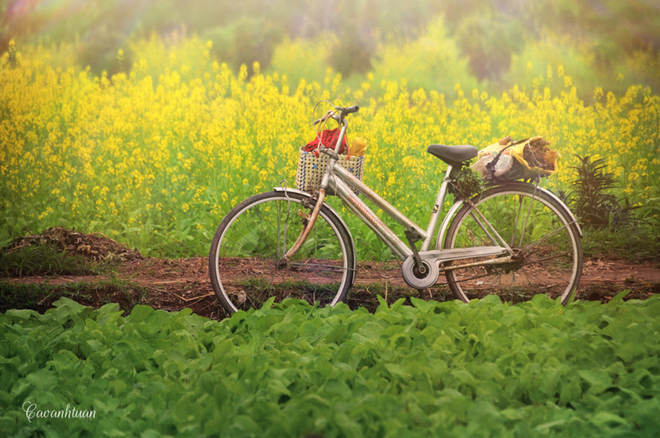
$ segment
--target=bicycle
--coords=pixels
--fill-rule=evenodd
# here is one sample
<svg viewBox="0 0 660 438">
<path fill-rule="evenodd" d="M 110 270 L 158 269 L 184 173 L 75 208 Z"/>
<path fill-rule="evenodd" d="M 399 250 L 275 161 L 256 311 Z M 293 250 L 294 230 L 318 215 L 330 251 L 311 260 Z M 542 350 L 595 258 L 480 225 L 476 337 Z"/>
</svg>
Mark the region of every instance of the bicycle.
<svg viewBox="0 0 660 438">
<path fill-rule="evenodd" d="M 317 190 L 311 192 L 280 186 L 272 191 L 252 196 L 234 207 L 221 222 L 213 239 L 209 257 L 209 270 L 213 288 L 219 300 L 228 313 L 260 307 L 269 299 L 280 301 L 289 297 L 303 299 L 316 306 L 331 306 L 343 301 L 354 282 L 357 270 L 356 247 L 348 225 L 325 200 L 327 194 L 335 195 L 387 245 L 400 262 L 403 279 L 412 288 L 422 291 L 434 286 L 443 272 L 454 297 L 464 302 L 493 293 L 507 297 L 522 293 L 543 293 L 552 298 L 559 298 L 564 305 L 571 299 L 578 285 L 582 269 L 581 229 L 568 207 L 553 193 L 530 182 L 508 181 L 487 185 L 481 192 L 456 200 L 440 223 L 441 210 L 450 185 L 454 183 L 452 169 L 463 169 L 479 153 L 475 146 L 430 145 L 426 151 L 448 164 L 434 204 L 428 227 L 421 228 L 338 163 L 339 157 L 337 153 L 348 128 L 347 116 L 360 110 L 357 106 L 342 107 L 331 105 L 335 109 L 314 123 L 334 119 L 341 128 L 335 147 L 319 145 L 318 152 L 328 157 L 328 163 Z M 355 191 L 359 192 L 404 228 L 407 244 L 382 221 Z"/>
</svg>

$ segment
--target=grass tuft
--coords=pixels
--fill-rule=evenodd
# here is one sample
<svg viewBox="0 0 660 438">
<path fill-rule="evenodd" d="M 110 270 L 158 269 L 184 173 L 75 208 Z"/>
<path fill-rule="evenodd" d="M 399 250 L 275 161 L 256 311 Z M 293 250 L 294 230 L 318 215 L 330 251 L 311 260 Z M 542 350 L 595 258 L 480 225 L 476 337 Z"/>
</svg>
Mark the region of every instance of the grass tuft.
<svg viewBox="0 0 660 438">
<path fill-rule="evenodd" d="M 619 258 L 633 262 L 652 261 L 660 264 L 660 235 L 654 231 L 653 227 L 641 225 L 641 226 L 630 227 L 626 232 L 609 227 L 603 228 L 583 227 L 583 252 L 585 257 L 598 258 Z"/>
<path fill-rule="evenodd" d="M 35 283 L 31 284 L 11 283 L 4 281 L 0 281 L 0 314 L 10 309 L 31 309 L 42 313 L 52 307 L 52 303 L 63 297 L 69 298 L 83 305 L 97 307 L 113 302 L 118 303 L 121 309 L 128 313 L 137 304 L 144 304 L 147 300 L 147 290 L 143 287 L 114 278 L 109 280 L 89 282 L 86 281 L 62 284 Z"/>
<path fill-rule="evenodd" d="M 60 251 L 49 246 L 43 245 L 27 247 L 17 251 L 13 251 L 9 252 L 4 250 L 0 251 L 0 277 L 17 277 L 55 275 L 98 275 L 101 269 L 100 265 L 91 263 L 85 258 L 81 256 L 68 254 L 64 251 Z"/>
</svg>

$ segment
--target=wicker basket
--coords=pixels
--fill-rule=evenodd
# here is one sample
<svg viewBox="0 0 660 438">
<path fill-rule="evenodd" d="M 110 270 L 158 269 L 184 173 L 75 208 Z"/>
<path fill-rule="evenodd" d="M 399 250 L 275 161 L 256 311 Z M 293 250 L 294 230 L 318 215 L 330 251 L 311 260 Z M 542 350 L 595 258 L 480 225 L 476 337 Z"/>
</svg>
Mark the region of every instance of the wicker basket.
<svg viewBox="0 0 660 438">
<path fill-rule="evenodd" d="M 299 190 L 303 190 L 311 193 L 318 189 L 326 169 L 329 162 L 329 155 L 321 154 L 317 158 L 313 152 L 306 152 L 301 149 L 300 151 L 296 179 L 296 186 Z M 363 156 L 358 157 L 354 156 L 348 158 L 344 155 L 340 155 L 337 164 L 348 170 L 356 177 L 361 180 L 363 176 L 365 157 Z"/>
</svg>

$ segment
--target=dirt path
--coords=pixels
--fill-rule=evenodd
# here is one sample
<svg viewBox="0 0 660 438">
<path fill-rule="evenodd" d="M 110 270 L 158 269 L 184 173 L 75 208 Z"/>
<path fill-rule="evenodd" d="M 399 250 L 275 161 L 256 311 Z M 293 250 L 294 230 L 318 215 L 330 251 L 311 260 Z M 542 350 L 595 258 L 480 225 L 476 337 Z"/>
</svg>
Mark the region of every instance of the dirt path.
<svg viewBox="0 0 660 438">
<path fill-rule="evenodd" d="M 226 316 L 214 294 L 209 280 L 207 259 L 202 257 L 175 260 L 147 258 L 128 261 L 116 266 L 114 276 L 86 276 L 28 277 L 0 280 L 4 282 L 27 284 L 72 285 L 83 282 L 88 284 L 85 304 L 96 306 L 109 302 L 118 302 L 130 308 L 130 304 L 142 303 L 174 312 L 189 307 L 196 313 L 214 319 L 221 319 Z M 660 266 L 649 263 L 635 264 L 619 260 L 587 260 L 584 265 L 582 278 L 578 290 L 577 299 L 607 301 L 620 291 L 630 289 L 631 293 L 627 298 L 644 299 L 660 291 Z M 417 292 L 406 287 L 396 262 L 386 263 L 365 262 L 359 265 L 356 285 L 349 295 L 348 304 L 354 306 L 373 306 L 378 304 L 374 294 L 388 295 L 389 303 Z M 443 300 L 449 298 L 443 285 L 444 276 L 441 281 L 431 292 L 433 299 Z M 107 287 L 108 283 L 122 285 L 117 288 Z M 46 299 L 42 304 L 47 305 Z"/>
</svg>

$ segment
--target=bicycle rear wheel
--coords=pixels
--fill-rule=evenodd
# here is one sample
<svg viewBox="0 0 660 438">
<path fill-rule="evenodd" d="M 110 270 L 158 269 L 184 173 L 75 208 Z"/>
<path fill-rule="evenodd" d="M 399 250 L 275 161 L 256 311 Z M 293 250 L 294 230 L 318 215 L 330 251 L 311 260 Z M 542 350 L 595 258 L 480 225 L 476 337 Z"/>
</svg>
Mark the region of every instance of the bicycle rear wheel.
<svg viewBox="0 0 660 438">
<path fill-rule="evenodd" d="M 480 298 L 488 294 L 497 294 L 504 300 L 516 302 L 530 299 L 533 295 L 542 293 L 551 298 L 561 297 L 561 304 L 567 304 L 576 289 L 582 272 L 582 249 L 579 229 L 568 209 L 553 195 L 533 185 L 519 182 L 514 182 L 489 189 L 471 199 L 459 210 L 448 229 L 443 248 L 465 248 L 496 245 L 510 247 L 513 254 L 510 260 L 503 262 L 501 256 L 496 256 L 456 261 L 445 264 L 445 273 L 449 287 L 456 298 L 466 302 L 474 298 Z M 493 263 L 480 266 L 464 266 L 485 261 Z"/>
<path fill-rule="evenodd" d="M 354 278 L 355 257 L 351 236 L 341 220 L 325 204 L 321 209 L 317 220 L 307 240 L 288 263 L 282 263 L 281 258 L 294 243 L 302 230 L 304 218 L 314 206 L 313 201 L 309 207 L 303 204 L 308 197 L 299 193 L 289 191 L 264 193 L 252 197 L 237 205 L 222 221 L 213 239 L 209 259 L 209 271 L 213 288 L 220 302 L 229 313 L 261 307 L 272 296 L 277 303 L 286 298 L 297 298 L 321 306 L 332 305 L 344 300 Z"/>
</svg>

